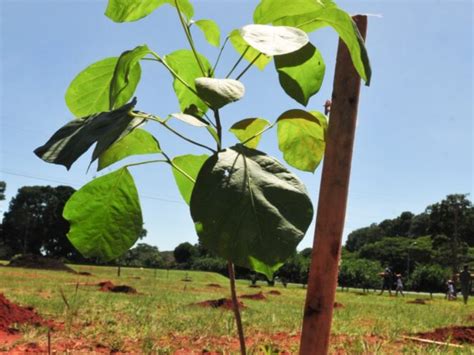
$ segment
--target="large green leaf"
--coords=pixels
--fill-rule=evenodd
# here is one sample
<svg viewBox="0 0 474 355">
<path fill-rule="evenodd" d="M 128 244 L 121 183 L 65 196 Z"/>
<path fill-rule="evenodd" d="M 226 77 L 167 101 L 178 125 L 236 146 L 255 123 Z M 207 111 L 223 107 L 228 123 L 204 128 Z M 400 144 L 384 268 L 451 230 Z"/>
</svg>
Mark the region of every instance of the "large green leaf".
<svg viewBox="0 0 474 355">
<path fill-rule="evenodd" d="M 272 278 L 271 271 L 291 255 L 304 235 L 313 217 L 313 208 L 304 186 L 300 180 L 275 159 L 262 152 L 238 145 L 215 154 L 205 162 L 198 175 L 191 199 L 191 213 L 200 241 L 207 248 L 219 256 L 233 262 L 237 265 L 251 268 Z"/>
<path fill-rule="evenodd" d="M 64 207 L 63 216 L 70 224 L 70 229 L 67 235 L 71 243 L 85 257 L 97 257 L 105 261 L 113 260 L 127 251 L 136 241 L 141 233 L 143 224 L 140 204 L 137 191 L 132 177 L 126 168 L 122 168 L 109 174 L 102 176 L 91 181 L 73 194 Z"/>
<path fill-rule="evenodd" d="M 195 80 L 195 87 L 200 97 L 209 104 L 214 109 L 218 109 L 232 102 L 234 102 L 242 98 L 245 92 L 245 86 L 239 81 L 231 79 L 223 79 L 202 77 Z"/>
<path fill-rule="evenodd" d="M 184 50 L 178 50 L 167 55 L 163 58 L 166 63 L 186 82 L 195 90 L 195 79 L 202 76 L 201 70 L 192 51 L 182 49 Z M 174 77 L 173 87 L 177 96 L 181 110 L 184 112 L 193 111 L 197 108 L 201 112 L 207 112 L 207 105 L 178 80 Z M 210 72 L 212 68 L 208 60 L 203 55 L 199 55 L 201 62 L 203 65 L 206 72 Z"/>
<path fill-rule="evenodd" d="M 132 50 L 123 52 L 117 62 L 110 85 L 110 92 L 109 97 L 111 109 L 122 106 L 125 103 L 130 99 L 131 95 L 130 96 L 131 87 L 133 87 L 132 96 L 140 79 L 141 70 L 133 69 L 137 66 L 140 66 L 139 61 L 150 52 L 149 48 L 145 45 L 140 46 Z"/>
<path fill-rule="evenodd" d="M 127 157 L 135 155 L 152 154 L 161 153 L 161 149 L 159 143 L 153 135 L 143 129 L 137 128 L 124 136 L 114 143 L 104 152 L 99 156 L 98 165 L 98 169 L 99 171 Z"/>
<path fill-rule="evenodd" d="M 109 0 L 106 10 L 105 15 L 115 22 L 129 22 L 136 21 L 151 14 L 157 8 L 164 4 L 169 4 L 176 7 L 175 0 Z M 179 6 L 181 11 L 188 19 L 188 20 L 192 18 L 194 14 L 194 10 L 191 4 L 188 0 L 179 0 Z"/>
<path fill-rule="evenodd" d="M 96 159 L 112 145 L 117 140 L 125 135 L 142 121 L 130 115 L 130 111 L 134 108 L 136 101 L 135 98 L 133 101 L 115 110 L 94 115 L 71 121 L 61 128 L 42 146 L 37 148 L 34 152 L 36 155 L 47 162 L 64 165 L 69 170 L 73 163 L 95 143 L 97 143 L 92 155 L 92 162 Z"/>
<path fill-rule="evenodd" d="M 274 26 L 255 24 L 251 24 L 241 28 L 240 33 L 245 41 L 256 50 L 267 55 L 268 56 L 281 55 L 293 52 L 303 47 L 308 43 L 309 39 L 306 33 L 298 28 L 285 26 Z"/>
<path fill-rule="evenodd" d="M 75 117 L 85 117 L 96 113 L 110 110 L 110 86 L 118 59 L 117 57 L 110 57 L 90 65 L 76 76 L 68 87 L 65 98 L 68 107 Z M 116 102 L 116 106 L 125 104 L 133 95 L 136 85 L 129 85 L 121 92 L 120 102 Z M 134 78 L 137 84 L 141 74 L 141 69 L 139 65 L 135 65 L 128 76 Z"/>
<path fill-rule="evenodd" d="M 306 32 L 310 32 L 325 26 L 331 26 L 338 34 L 348 48 L 355 68 L 363 80 L 369 85 L 371 77 L 371 69 L 367 51 L 362 37 L 350 15 L 333 4 L 331 4 L 318 11 L 301 15 L 284 17 L 271 22 L 275 25 L 283 25 L 297 27 Z"/>
<path fill-rule="evenodd" d="M 325 64 L 321 54 L 310 42 L 300 49 L 294 52 L 279 56 L 274 56 L 275 66 L 279 75 L 279 83 L 287 94 L 301 104 L 306 106 L 311 96 L 312 96 L 320 90 L 324 78 L 325 70 Z"/>
<path fill-rule="evenodd" d="M 318 112 L 309 112 L 302 110 L 296 109 L 284 112 L 277 120 L 277 129 L 279 148 L 283 153 L 285 161 L 290 165 L 298 169 L 305 171 L 314 172 L 324 155 L 325 145 L 326 117 L 322 114 Z"/>
<path fill-rule="evenodd" d="M 286 0 L 262 0 L 255 9 L 253 15 L 255 24 L 265 24 L 272 23 L 277 20 L 283 18 L 293 16 L 303 15 L 308 13 L 318 11 L 325 6 L 322 2 L 315 0 L 294 0 L 290 1 Z"/>
<path fill-rule="evenodd" d="M 206 39 L 210 44 L 216 47 L 219 47 L 220 43 L 220 31 L 219 27 L 215 21 L 207 19 L 203 19 L 201 20 L 195 21 L 195 25 L 203 32 Z"/>
<path fill-rule="evenodd" d="M 201 168 L 204 163 L 209 157 L 208 155 L 190 155 L 185 155 L 174 157 L 172 161 L 177 168 L 173 168 L 173 174 L 180 193 L 184 200 L 189 206 L 190 203 L 191 195 L 194 187 L 194 183 Z"/>
<path fill-rule="evenodd" d="M 258 69 L 263 70 L 272 58 L 268 56 L 251 47 L 242 37 L 240 31 L 236 29 L 232 31 L 229 35 L 230 42 L 231 42 L 235 50 L 241 55 L 248 61 L 253 63 Z"/>
<path fill-rule="evenodd" d="M 248 118 L 237 122 L 228 130 L 231 132 L 238 138 L 241 143 L 246 141 L 245 145 L 250 148 L 257 148 L 259 142 L 261 138 L 261 134 L 252 139 L 247 142 L 248 138 L 249 139 L 270 125 L 270 122 L 264 119 L 260 118 Z"/>
</svg>

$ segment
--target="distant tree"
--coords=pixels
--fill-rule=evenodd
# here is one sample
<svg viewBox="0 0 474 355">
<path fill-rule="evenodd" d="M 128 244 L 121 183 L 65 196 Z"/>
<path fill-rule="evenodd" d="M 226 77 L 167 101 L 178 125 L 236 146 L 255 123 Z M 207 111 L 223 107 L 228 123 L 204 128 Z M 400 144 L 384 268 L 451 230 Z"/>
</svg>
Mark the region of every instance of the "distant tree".
<svg viewBox="0 0 474 355">
<path fill-rule="evenodd" d="M 187 242 L 186 242 L 179 244 L 174 250 L 173 254 L 177 263 L 182 264 L 188 264 L 191 260 L 194 257 L 198 255 L 198 252 L 195 246 Z"/>
<path fill-rule="evenodd" d="M 365 245 L 373 243 L 381 240 L 384 235 L 384 230 L 376 224 L 373 224 L 368 227 L 366 227 L 355 230 L 348 235 L 347 241 L 345 245 L 346 249 L 351 252 L 357 251 Z"/>
<path fill-rule="evenodd" d="M 128 266 L 132 266 L 152 268 L 159 268 L 164 267 L 165 263 L 163 258 L 159 250 L 156 246 L 152 246 L 145 243 L 139 243 L 133 248 L 128 251 L 119 259 L 118 263 Z"/>
<path fill-rule="evenodd" d="M 428 235 L 430 231 L 430 216 L 426 213 L 422 213 L 413 217 L 411 221 L 411 225 L 409 230 L 408 232 L 408 236 L 413 237 L 417 237 L 421 236 Z"/>
<path fill-rule="evenodd" d="M 195 270 L 214 272 L 224 275 L 228 275 L 227 267 L 227 263 L 224 259 L 215 257 L 203 257 L 199 258 L 196 258 L 191 261 L 190 269 Z"/>
<path fill-rule="evenodd" d="M 474 221 L 472 209 L 473 209 L 472 203 L 468 200 L 466 194 L 453 194 L 448 196 L 439 203 L 434 204 L 427 207 L 426 212 L 430 218 L 430 232 L 433 237 L 433 246 L 437 249 L 450 249 L 450 265 L 453 272 L 457 271 L 462 261 L 465 244 L 473 246 L 474 236 L 470 234 L 472 233 L 474 229 L 472 225 Z"/>
<path fill-rule="evenodd" d="M 83 259 L 80 255 L 74 248 L 66 237 L 69 228 L 69 224 L 62 216 L 62 212 L 64 205 L 69 198 L 75 191 L 72 187 L 66 186 L 50 187 L 52 186 L 26 186 L 19 189 L 17 195 L 13 197 L 9 205 L 9 210 L 4 214 L 3 225 L 3 240 L 6 246 L 10 248 L 12 254 L 22 253 L 41 254 L 56 257 L 64 257 L 74 261 Z"/>
<path fill-rule="evenodd" d="M 311 258 L 312 252 L 312 248 L 306 248 L 302 250 L 299 253 L 302 257 L 307 258 Z"/>
<path fill-rule="evenodd" d="M 296 283 L 307 283 L 301 280 L 301 272 L 303 264 L 305 258 L 298 253 L 294 253 L 291 257 L 287 259 L 282 267 L 277 271 L 276 275 L 284 284 L 289 282 Z"/>
<path fill-rule="evenodd" d="M 430 237 L 424 237 L 416 239 L 413 239 L 405 237 L 386 237 L 379 241 L 366 245 L 359 250 L 359 257 L 371 260 L 378 260 L 383 266 L 388 265 L 396 272 L 405 274 L 408 266 L 410 266 L 410 270 L 414 268 L 415 262 L 422 263 L 427 263 L 432 262 L 434 256 L 432 249 Z M 407 264 L 411 261 L 410 265 Z"/>
<path fill-rule="evenodd" d="M 339 269 L 338 280 L 339 286 L 343 287 L 354 287 L 361 288 L 364 290 L 375 289 L 379 287 L 381 282 L 379 275 L 382 269 L 381 264 L 377 261 L 353 258 L 346 258 L 341 261 Z"/>
<path fill-rule="evenodd" d="M 446 283 L 449 278 L 449 274 L 450 274 L 448 270 L 438 265 L 421 265 L 416 268 L 410 278 L 409 284 L 411 288 L 417 291 L 429 292 L 431 296 L 435 292 L 446 292 Z"/>
</svg>

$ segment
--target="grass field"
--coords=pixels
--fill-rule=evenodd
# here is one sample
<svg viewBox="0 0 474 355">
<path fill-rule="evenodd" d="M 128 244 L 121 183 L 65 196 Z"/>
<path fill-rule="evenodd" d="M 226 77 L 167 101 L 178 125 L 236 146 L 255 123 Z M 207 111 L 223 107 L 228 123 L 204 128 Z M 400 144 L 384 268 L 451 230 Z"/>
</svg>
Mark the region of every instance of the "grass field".
<svg viewBox="0 0 474 355">
<path fill-rule="evenodd" d="M 89 271 L 93 276 L 82 276 L 64 272 L 0 267 L 0 290 L 10 301 L 23 305 L 33 306 L 44 318 L 56 321 L 60 326 L 51 335 L 52 350 L 67 351 L 110 351 L 160 354 L 210 351 L 233 353 L 239 351 L 232 311 L 199 307 L 191 304 L 201 301 L 229 296 L 228 281 L 225 277 L 213 273 L 157 270 L 146 270 L 122 268 L 121 278 L 116 277 L 116 268 L 84 266 L 72 266 L 77 271 Z M 363 295 L 353 292 L 338 292 L 336 300 L 344 306 L 335 310 L 331 348 L 333 353 L 343 354 L 374 353 L 440 354 L 449 353 L 463 354 L 473 352 L 467 345 L 460 349 L 443 346 L 425 345 L 404 340 L 400 337 L 449 325 L 473 325 L 474 299 L 467 307 L 459 301 L 448 301 L 438 296 L 426 305 L 407 304 L 407 301 L 426 296 L 412 295 L 397 298 L 373 294 Z M 297 352 L 305 290 L 296 285 L 291 285 L 286 289 L 279 285 L 271 288 L 263 285 L 261 289 L 248 288 L 248 282 L 238 281 L 238 295 L 263 291 L 267 300 L 244 300 L 243 321 L 251 353 Z M 22 337 L 7 344 L 0 345 L 0 350 L 5 351 L 33 345 L 40 349 L 45 349 L 47 342 L 47 329 L 21 325 Z M 135 287 L 140 294 L 135 295 L 101 292 L 96 286 L 84 285 L 109 280 L 118 285 L 125 284 Z M 219 284 L 223 288 L 210 288 L 209 283 Z M 278 290 L 282 295 L 267 294 L 271 290 Z M 191 282 L 182 281 L 187 273 Z"/>
</svg>

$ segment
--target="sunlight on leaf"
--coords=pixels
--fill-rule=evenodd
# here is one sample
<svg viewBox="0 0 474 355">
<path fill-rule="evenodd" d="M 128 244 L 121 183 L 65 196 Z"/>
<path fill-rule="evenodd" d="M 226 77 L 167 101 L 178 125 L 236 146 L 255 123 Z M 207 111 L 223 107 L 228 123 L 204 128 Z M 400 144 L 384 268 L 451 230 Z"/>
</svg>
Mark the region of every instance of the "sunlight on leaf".
<svg viewBox="0 0 474 355">
<path fill-rule="evenodd" d="M 213 253 L 240 266 L 250 268 L 265 274 L 271 279 L 270 270 L 286 260 L 295 251 L 296 247 L 303 237 L 313 217 L 313 209 L 305 187 L 299 179 L 275 159 L 259 151 L 238 145 L 215 154 L 205 162 L 198 175 L 191 199 L 191 213 L 200 242 Z"/>
</svg>

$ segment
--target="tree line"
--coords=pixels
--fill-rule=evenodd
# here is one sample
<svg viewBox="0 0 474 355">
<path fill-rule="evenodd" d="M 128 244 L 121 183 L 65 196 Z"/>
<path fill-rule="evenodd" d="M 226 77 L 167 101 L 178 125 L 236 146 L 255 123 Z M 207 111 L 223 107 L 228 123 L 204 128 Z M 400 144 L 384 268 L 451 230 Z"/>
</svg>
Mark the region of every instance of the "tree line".
<svg viewBox="0 0 474 355">
<path fill-rule="evenodd" d="M 387 265 L 396 273 L 402 274 L 406 285 L 411 289 L 439 291 L 444 290 L 446 279 L 456 275 L 463 263 L 474 263 L 474 207 L 466 194 L 453 194 L 438 202 L 426 207 L 425 211 L 416 215 L 407 211 L 392 219 L 388 219 L 351 232 L 342 250 L 339 278 L 339 284 L 344 287 L 379 288 L 381 281 L 379 274 Z M 77 252 L 66 237 L 69 226 L 67 221 L 62 218 L 62 211 L 66 202 L 75 190 L 68 186 L 26 186 L 21 188 L 11 200 L 0 227 L 0 259 L 8 259 L 17 254 L 32 254 L 64 259 L 73 263 L 98 263 L 97 260 L 86 259 Z M 157 247 L 141 242 L 112 263 L 116 265 L 157 268 L 176 268 L 190 270 L 212 271 L 227 275 L 226 261 L 215 256 L 199 244 L 181 243 L 172 251 L 160 251 Z M 306 285 L 311 254 L 311 247 L 299 252 L 295 252 L 276 273 L 276 280 Z M 236 268 L 237 276 L 255 281 L 264 278 L 243 268 Z M 6 183 L 0 180 L 0 200 L 5 198 Z M 142 229 L 142 238 L 146 236 L 146 230 Z M 272 284 L 274 280 L 265 280 Z"/>
</svg>

